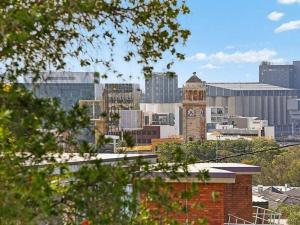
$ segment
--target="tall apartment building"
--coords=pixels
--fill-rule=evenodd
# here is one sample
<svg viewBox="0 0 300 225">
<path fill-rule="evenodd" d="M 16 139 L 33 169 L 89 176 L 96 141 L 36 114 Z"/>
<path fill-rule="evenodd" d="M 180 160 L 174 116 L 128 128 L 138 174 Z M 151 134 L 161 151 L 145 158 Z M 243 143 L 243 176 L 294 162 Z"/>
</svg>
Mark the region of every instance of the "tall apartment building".
<svg viewBox="0 0 300 225">
<path fill-rule="evenodd" d="M 66 110 L 71 109 L 74 104 L 78 103 L 79 100 L 91 100 L 100 99 L 102 92 L 103 86 L 99 83 L 95 83 L 94 73 L 84 72 L 45 72 L 41 74 L 41 79 L 34 84 L 32 84 L 32 78 L 30 74 L 24 77 L 24 82 L 26 87 L 32 90 L 37 97 L 43 97 L 56 98 L 60 100 L 62 107 Z"/>
<path fill-rule="evenodd" d="M 170 76 L 166 73 L 153 73 L 152 77 L 148 79 L 145 80 L 145 93 L 143 97 L 143 102 L 146 103 L 176 103 L 181 102 L 180 93 L 178 87 L 178 79 L 177 75 L 173 76 Z"/>
<path fill-rule="evenodd" d="M 259 67 L 259 82 L 262 83 L 274 85 L 289 88 L 300 89 L 300 61 L 294 61 L 293 64 L 289 65 L 276 65 L 272 64 L 269 62 L 262 62 L 260 66 Z"/>
</svg>

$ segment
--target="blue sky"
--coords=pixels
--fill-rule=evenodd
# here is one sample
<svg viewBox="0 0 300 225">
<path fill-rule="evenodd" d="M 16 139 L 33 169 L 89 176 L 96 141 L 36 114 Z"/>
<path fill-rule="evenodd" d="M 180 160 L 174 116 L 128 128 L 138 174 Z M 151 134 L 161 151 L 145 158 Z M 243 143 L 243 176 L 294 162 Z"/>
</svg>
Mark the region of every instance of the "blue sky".
<svg viewBox="0 0 300 225">
<path fill-rule="evenodd" d="M 191 10 L 191 14 L 179 19 L 184 27 L 190 30 L 192 34 L 186 45 L 179 48 L 185 53 L 187 58 L 185 61 L 176 63 L 173 69 L 179 76 L 179 85 L 181 86 L 195 70 L 200 77 L 208 82 L 253 82 L 258 81 L 258 65 L 262 60 L 266 60 L 276 63 L 290 63 L 294 60 L 300 60 L 300 26 L 300 0 L 187 0 L 189 6 Z M 133 80 L 126 79 L 127 82 L 134 82 L 141 83 L 143 88 L 143 81 L 141 73 L 141 68 L 134 63 L 127 64 L 122 62 L 119 58 L 117 62 L 116 68 L 128 75 L 133 75 Z M 160 63 L 155 66 L 155 71 L 159 72 L 163 70 Z M 114 82 L 117 80 L 110 78 L 108 82 Z M 70 65 L 70 68 L 74 70 L 74 66 Z M 96 68 L 89 68 L 92 70 Z"/>
</svg>

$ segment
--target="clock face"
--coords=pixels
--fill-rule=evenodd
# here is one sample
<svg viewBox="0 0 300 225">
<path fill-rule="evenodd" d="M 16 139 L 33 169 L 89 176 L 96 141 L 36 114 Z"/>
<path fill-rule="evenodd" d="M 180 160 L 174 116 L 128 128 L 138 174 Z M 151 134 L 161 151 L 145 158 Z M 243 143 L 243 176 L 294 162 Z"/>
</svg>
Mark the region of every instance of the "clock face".
<svg viewBox="0 0 300 225">
<path fill-rule="evenodd" d="M 194 115 L 194 110 L 192 109 L 188 109 L 187 114 L 189 117 L 193 117 Z"/>
</svg>

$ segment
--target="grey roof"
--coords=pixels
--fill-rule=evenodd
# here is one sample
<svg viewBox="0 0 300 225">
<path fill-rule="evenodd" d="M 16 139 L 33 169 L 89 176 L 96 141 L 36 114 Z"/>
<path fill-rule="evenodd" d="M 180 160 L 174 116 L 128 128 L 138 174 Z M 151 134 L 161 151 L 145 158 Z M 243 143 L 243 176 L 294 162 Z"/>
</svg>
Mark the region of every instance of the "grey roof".
<svg viewBox="0 0 300 225">
<path fill-rule="evenodd" d="M 268 192 L 274 193 L 283 194 L 283 192 L 272 186 L 263 191 L 263 193 L 270 193 Z"/>
<path fill-rule="evenodd" d="M 296 90 L 294 89 L 282 87 L 266 84 L 254 82 L 252 83 L 207 83 L 208 86 L 221 88 L 233 90 Z"/>
<path fill-rule="evenodd" d="M 296 205 L 300 205 L 300 198 L 296 197 L 297 196 L 292 196 L 289 194 L 287 193 L 293 193 L 292 190 L 288 191 L 284 193 L 276 188 L 271 186 L 261 192 L 256 192 L 253 194 L 259 197 L 268 201 L 270 209 L 271 208 L 276 208 L 281 204 L 287 204 L 292 205 L 290 204 Z"/>
<path fill-rule="evenodd" d="M 287 194 L 289 196 L 300 198 L 300 188 L 295 188 L 293 189 L 285 192 L 285 194 Z"/>
<path fill-rule="evenodd" d="M 194 75 L 193 75 L 185 82 L 188 83 L 201 83 L 202 81 L 198 76 Z"/>
</svg>

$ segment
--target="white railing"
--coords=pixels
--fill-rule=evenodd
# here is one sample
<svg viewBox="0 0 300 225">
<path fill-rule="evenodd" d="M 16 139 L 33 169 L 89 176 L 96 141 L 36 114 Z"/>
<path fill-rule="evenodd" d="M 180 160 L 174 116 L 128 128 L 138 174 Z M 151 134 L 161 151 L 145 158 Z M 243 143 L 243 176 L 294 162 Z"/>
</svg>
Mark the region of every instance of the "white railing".
<svg viewBox="0 0 300 225">
<path fill-rule="evenodd" d="M 261 208 L 263 207 L 254 206 L 253 209 L 253 221 L 248 221 L 244 219 L 231 214 L 228 215 L 228 219 L 227 223 L 224 223 L 224 225 L 269 225 L 280 225 L 281 214 L 269 209 Z"/>
<path fill-rule="evenodd" d="M 261 224 L 280 225 L 281 213 L 278 213 L 272 210 L 263 208 L 261 207 L 256 206 L 254 207 L 253 208 L 253 220 L 255 225 Z"/>
<path fill-rule="evenodd" d="M 253 225 L 255 224 L 251 222 L 236 216 L 231 214 L 228 214 L 228 222 L 223 224 L 226 225 L 243 225 L 247 224 L 249 225 Z"/>
</svg>

